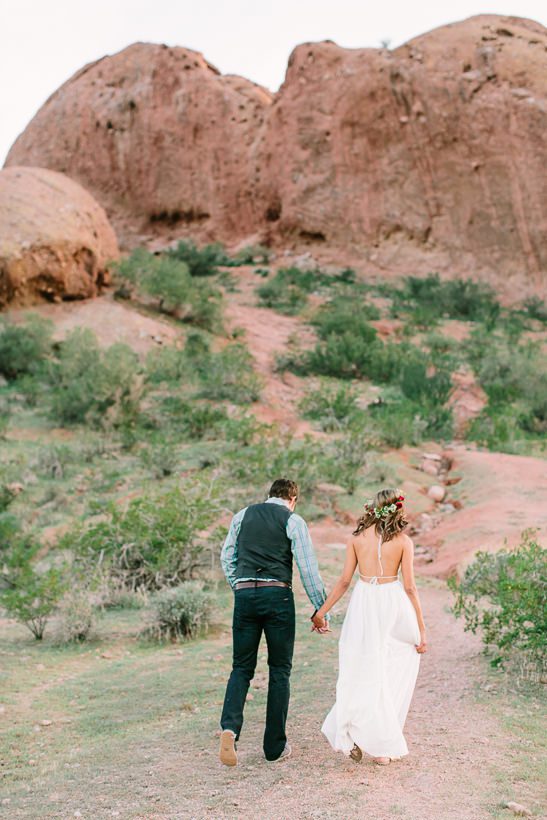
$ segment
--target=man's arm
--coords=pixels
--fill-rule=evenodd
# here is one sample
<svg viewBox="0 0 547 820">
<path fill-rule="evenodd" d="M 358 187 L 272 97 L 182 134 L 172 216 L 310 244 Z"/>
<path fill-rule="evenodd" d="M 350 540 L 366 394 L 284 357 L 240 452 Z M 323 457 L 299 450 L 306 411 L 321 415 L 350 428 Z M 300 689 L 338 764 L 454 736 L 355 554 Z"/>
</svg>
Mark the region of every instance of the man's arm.
<svg viewBox="0 0 547 820">
<path fill-rule="evenodd" d="M 291 539 L 292 550 L 306 594 L 315 609 L 319 609 L 326 599 L 326 591 L 319 570 L 309 531 L 306 523 L 298 514 L 292 514 L 287 523 L 287 536 Z"/>
<path fill-rule="evenodd" d="M 237 557 L 237 541 L 243 517 L 246 508 L 236 514 L 232 519 L 227 536 L 221 551 L 220 559 L 222 568 L 229 584 L 233 588 L 236 581 Z"/>
</svg>

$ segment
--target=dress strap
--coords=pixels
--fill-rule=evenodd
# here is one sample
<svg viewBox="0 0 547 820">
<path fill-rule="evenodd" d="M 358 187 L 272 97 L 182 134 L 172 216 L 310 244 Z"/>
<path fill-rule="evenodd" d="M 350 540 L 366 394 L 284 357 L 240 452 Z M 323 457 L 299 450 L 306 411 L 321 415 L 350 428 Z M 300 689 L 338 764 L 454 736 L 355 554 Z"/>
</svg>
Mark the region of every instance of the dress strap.
<svg viewBox="0 0 547 820">
<path fill-rule="evenodd" d="M 373 585 L 379 584 L 379 580 L 398 580 L 399 575 L 393 576 L 366 576 L 359 573 L 359 576 L 362 581 L 367 582 Z"/>
<path fill-rule="evenodd" d="M 384 574 L 383 567 L 381 559 L 381 554 L 382 540 L 381 535 L 380 533 L 378 540 L 378 561 L 380 568 L 380 575 L 383 576 Z"/>
</svg>

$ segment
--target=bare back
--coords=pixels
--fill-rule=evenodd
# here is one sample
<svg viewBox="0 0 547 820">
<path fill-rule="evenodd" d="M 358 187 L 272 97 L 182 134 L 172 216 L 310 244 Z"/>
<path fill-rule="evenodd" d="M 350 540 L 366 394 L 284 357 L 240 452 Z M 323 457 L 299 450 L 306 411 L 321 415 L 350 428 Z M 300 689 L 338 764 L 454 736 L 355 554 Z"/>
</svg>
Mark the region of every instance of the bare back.
<svg viewBox="0 0 547 820">
<path fill-rule="evenodd" d="M 402 562 L 404 548 L 410 540 L 404 533 L 397 534 L 391 541 L 381 542 L 381 565 L 378 554 L 379 536 L 375 533 L 375 528 L 371 526 L 352 539 L 360 575 L 367 577 L 377 577 L 378 583 L 386 583 L 393 580 L 397 575 Z"/>
</svg>

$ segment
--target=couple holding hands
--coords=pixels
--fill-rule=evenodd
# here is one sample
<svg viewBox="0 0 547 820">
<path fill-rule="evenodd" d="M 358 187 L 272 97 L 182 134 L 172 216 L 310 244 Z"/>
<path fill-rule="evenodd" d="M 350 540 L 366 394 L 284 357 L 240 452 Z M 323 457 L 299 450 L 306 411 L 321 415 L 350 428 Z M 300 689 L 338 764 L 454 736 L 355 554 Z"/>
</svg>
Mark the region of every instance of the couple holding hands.
<svg viewBox="0 0 547 820">
<path fill-rule="evenodd" d="M 314 610 L 311 627 L 320 634 L 329 631 L 329 611 L 348 589 L 356 569 L 360 578 L 353 591 L 340 636 L 338 680 L 336 686 L 336 700 L 321 728 L 334 750 L 341 751 L 359 763 L 365 752 L 380 766 L 409 753 L 403 731 L 419 668 L 420 657 L 426 650 L 425 626 L 413 572 L 413 542 L 405 533 L 404 497 L 395 489 L 382 489 L 366 506 L 356 528 L 348 539 L 343 570 L 329 595 L 325 592 L 307 525 L 295 511 L 299 493 L 296 482 L 284 478 L 273 481 L 266 502 L 250 505 L 234 515 L 220 556 L 226 578 L 234 590 L 233 637 L 233 664 L 225 695 L 221 719 L 220 762 L 231 767 L 237 764 L 237 744 L 243 724 L 243 711 L 249 687 L 255 671 L 260 640 L 264 631 L 268 653 L 269 679 L 263 749 L 267 761 L 274 762 L 291 756 L 286 730 L 295 629 L 295 611 L 292 584 L 293 559 L 297 565 L 303 585 Z"/>
</svg>

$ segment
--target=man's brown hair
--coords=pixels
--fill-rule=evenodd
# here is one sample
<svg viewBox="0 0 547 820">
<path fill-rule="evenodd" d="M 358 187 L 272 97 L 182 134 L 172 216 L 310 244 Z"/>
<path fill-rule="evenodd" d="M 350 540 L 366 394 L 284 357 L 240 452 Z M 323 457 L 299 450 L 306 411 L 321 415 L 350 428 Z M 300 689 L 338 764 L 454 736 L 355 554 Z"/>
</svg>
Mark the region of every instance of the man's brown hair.
<svg viewBox="0 0 547 820">
<path fill-rule="evenodd" d="M 275 480 L 271 486 L 269 492 L 269 497 L 277 497 L 289 500 L 295 497 L 298 498 L 299 494 L 299 489 L 297 483 L 291 480 L 285 478 L 281 478 Z"/>
</svg>

